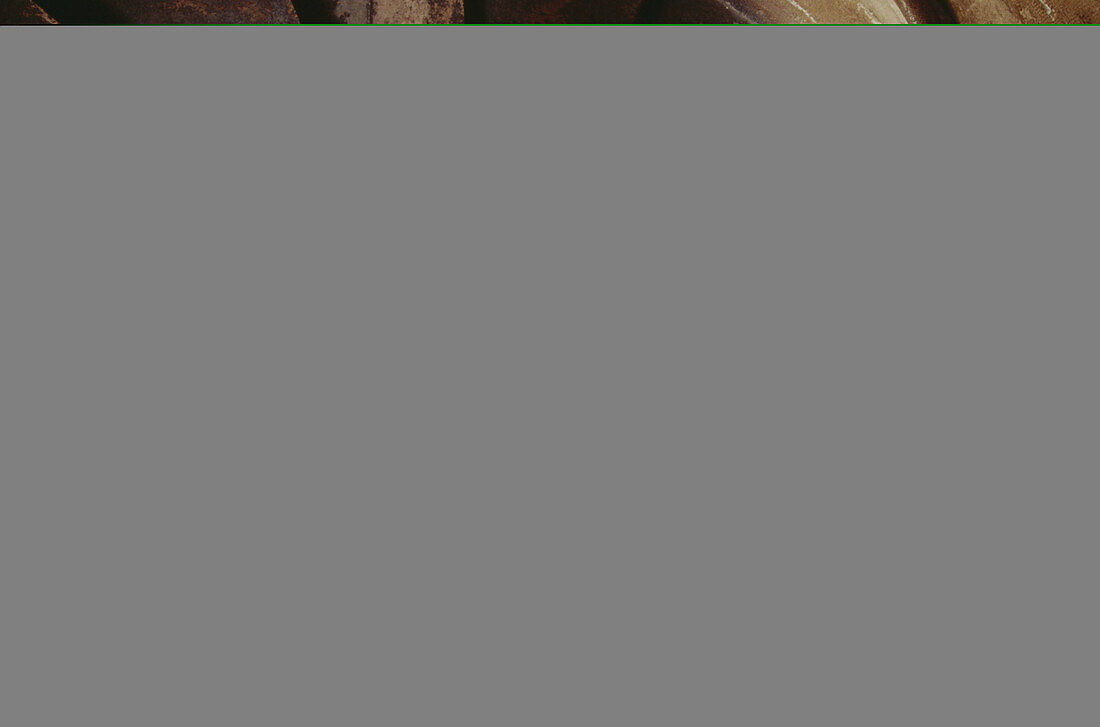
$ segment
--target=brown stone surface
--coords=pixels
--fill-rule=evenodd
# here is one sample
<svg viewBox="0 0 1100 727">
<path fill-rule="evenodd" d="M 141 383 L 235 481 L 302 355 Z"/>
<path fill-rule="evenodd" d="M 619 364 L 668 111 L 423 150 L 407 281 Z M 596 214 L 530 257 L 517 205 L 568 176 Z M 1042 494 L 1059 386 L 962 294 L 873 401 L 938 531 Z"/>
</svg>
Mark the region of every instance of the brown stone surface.
<svg viewBox="0 0 1100 727">
<path fill-rule="evenodd" d="M 371 0 L 332 0 L 334 7 L 334 14 L 339 22 L 354 24 L 364 24 L 372 22 L 372 4 Z M 381 0 L 375 0 L 376 3 Z"/>
<path fill-rule="evenodd" d="M 640 22 L 653 23 L 701 24 L 741 24 L 750 23 L 749 19 L 736 12 L 732 6 L 727 3 L 714 0 L 668 0 L 662 3 L 643 4 L 643 9 L 640 14 Z"/>
<path fill-rule="evenodd" d="M 372 22 L 376 24 L 453 24 L 462 23 L 464 18 L 464 5 L 462 0 L 372 0 Z"/>
<path fill-rule="evenodd" d="M 32 25 L 57 24 L 55 20 L 39 6 L 30 0 L 0 0 L 0 25 Z"/>
<path fill-rule="evenodd" d="M 302 22 L 318 22 L 354 24 L 456 24 L 464 21 L 464 0 L 297 0 L 296 5 Z"/>
<path fill-rule="evenodd" d="M 1100 23 L 1100 3 L 1095 0 L 951 0 L 951 4 L 960 23 L 988 23 L 1075 24 L 1079 23 L 1092 24 Z"/>
<path fill-rule="evenodd" d="M 298 18 L 290 0 L 105 0 L 104 4 L 127 22 L 142 24 L 269 24 L 298 23 Z"/>
<path fill-rule="evenodd" d="M 604 24 L 637 22 L 643 0 L 485 0 L 485 23 L 521 24 L 564 23 L 600 23 Z"/>
<path fill-rule="evenodd" d="M 301 23 L 355 24 L 366 24 L 371 22 L 371 0 L 293 0 Z"/>
</svg>

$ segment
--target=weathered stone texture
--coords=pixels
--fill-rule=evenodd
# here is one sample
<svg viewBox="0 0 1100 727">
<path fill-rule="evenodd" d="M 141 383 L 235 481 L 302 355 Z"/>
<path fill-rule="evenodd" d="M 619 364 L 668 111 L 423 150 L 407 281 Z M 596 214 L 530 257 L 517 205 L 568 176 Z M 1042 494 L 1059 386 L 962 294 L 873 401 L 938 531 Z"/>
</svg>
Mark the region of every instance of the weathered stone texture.
<svg viewBox="0 0 1100 727">
<path fill-rule="evenodd" d="M 637 22 L 643 0 L 485 0 L 486 22 L 510 24 L 589 23 L 604 24 Z"/>
<path fill-rule="evenodd" d="M 55 20 L 39 6 L 30 0 L 0 0 L 0 25 L 32 25 L 57 24 Z"/>
<path fill-rule="evenodd" d="M 273 24 L 298 23 L 298 18 L 290 0 L 107 0 L 106 5 L 129 22 L 141 24 Z"/>
<path fill-rule="evenodd" d="M 1100 24 L 1100 3 L 1095 0 L 952 0 L 951 4 L 959 21 L 963 23 L 1008 23 L 1049 24 Z"/>
<path fill-rule="evenodd" d="M 298 8 L 302 22 L 321 22 L 351 24 L 457 24 L 464 21 L 464 0 L 298 0 Z"/>
<path fill-rule="evenodd" d="M 377 24 L 453 24 L 462 23 L 464 18 L 464 5 L 462 0 L 373 0 L 371 22 Z"/>
</svg>

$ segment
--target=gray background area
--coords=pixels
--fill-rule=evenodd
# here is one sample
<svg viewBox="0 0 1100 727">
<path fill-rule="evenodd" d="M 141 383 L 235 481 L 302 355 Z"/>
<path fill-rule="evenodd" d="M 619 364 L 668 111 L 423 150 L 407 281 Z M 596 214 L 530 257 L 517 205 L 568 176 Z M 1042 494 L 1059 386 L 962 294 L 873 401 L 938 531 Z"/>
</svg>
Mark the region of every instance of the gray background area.
<svg viewBox="0 0 1100 727">
<path fill-rule="evenodd" d="M 421 29 L 314 28 L 0 29 L 0 723 L 14 727 L 251 725 L 411 727 L 1095 725 L 1100 713 L 1097 334 L 1098 46 L 1093 29 Z"/>
</svg>

